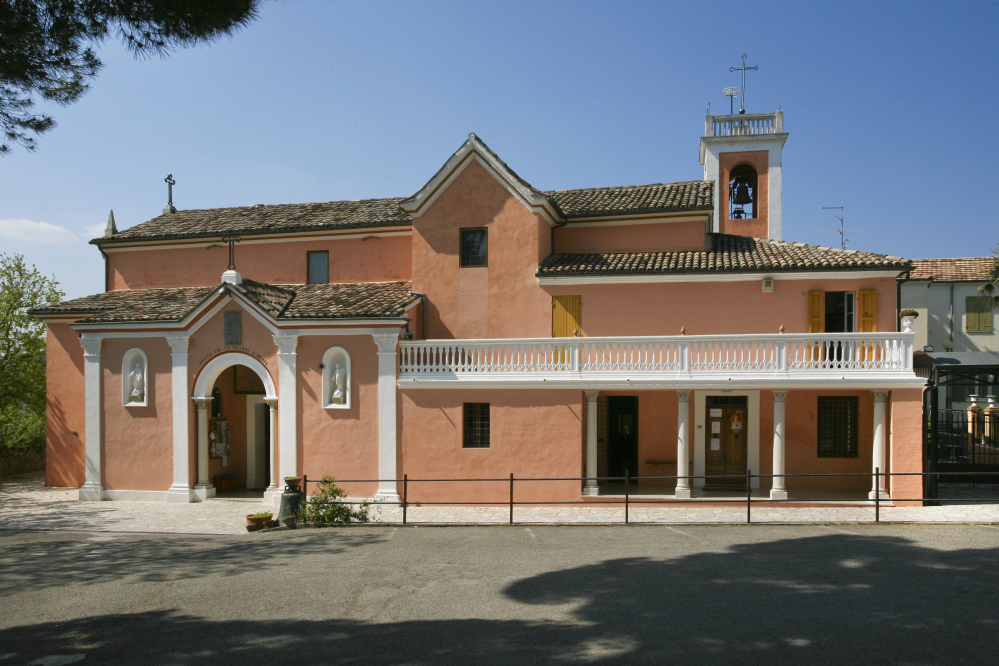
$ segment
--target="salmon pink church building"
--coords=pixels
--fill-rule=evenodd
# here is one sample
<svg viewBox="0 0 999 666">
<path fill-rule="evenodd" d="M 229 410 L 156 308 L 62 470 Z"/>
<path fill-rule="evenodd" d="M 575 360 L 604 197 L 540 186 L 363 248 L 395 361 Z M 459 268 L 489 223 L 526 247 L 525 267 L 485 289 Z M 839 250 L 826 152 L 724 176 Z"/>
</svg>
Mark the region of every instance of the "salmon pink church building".
<svg viewBox="0 0 999 666">
<path fill-rule="evenodd" d="M 518 483 L 518 501 L 588 502 L 619 494 L 623 477 L 682 477 L 638 481 L 641 492 L 675 500 L 745 492 L 747 470 L 756 495 L 781 500 L 821 492 L 848 499 L 922 497 L 919 476 L 874 480 L 873 471 L 921 472 L 921 379 L 913 371 L 913 332 L 898 332 L 895 279 L 911 267 L 903 258 L 799 244 L 782 240 L 782 150 L 788 136 L 778 113 L 707 117 L 699 148 L 704 180 L 552 191 L 536 189 L 472 134 L 415 195 L 409 197 L 197 210 L 166 208 L 161 216 L 119 232 L 110 219 L 106 235 L 92 241 L 106 258 L 106 292 L 35 310 L 48 326 L 47 484 L 79 487 L 80 500 L 204 501 L 234 487 L 274 502 L 288 476 L 369 480 L 345 485 L 352 496 L 397 502 L 404 479 L 561 479 Z M 503 501 L 509 491 L 503 483 L 423 483 L 409 483 L 409 501 Z M 853 477 L 795 477 L 782 475 L 846 472 Z"/>
</svg>

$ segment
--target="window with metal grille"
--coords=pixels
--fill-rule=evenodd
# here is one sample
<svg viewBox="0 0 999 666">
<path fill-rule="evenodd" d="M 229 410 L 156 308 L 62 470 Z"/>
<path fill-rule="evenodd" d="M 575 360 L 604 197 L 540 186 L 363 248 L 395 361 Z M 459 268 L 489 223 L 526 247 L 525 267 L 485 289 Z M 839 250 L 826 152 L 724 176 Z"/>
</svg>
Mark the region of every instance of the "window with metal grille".
<svg viewBox="0 0 999 666">
<path fill-rule="evenodd" d="M 463 448 L 489 448 L 489 443 L 490 420 L 489 415 L 489 403 L 463 403 Z"/>
<path fill-rule="evenodd" d="M 859 458 L 858 434 L 859 408 L 859 398 L 855 396 L 819 396 L 818 401 L 818 457 L 839 458 Z"/>
<path fill-rule="evenodd" d="M 460 229 L 460 267 L 483 267 L 487 266 L 487 256 L 488 252 L 487 247 L 487 231 L 484 227 L 475 229 Z"/>
<path fill-rule="evenodd" d="M 308 284 L 323 284 L 329 282 L 329 255 L 328 251 L 313 251 L 307 253 L 307 276 Z"/>
</svg>

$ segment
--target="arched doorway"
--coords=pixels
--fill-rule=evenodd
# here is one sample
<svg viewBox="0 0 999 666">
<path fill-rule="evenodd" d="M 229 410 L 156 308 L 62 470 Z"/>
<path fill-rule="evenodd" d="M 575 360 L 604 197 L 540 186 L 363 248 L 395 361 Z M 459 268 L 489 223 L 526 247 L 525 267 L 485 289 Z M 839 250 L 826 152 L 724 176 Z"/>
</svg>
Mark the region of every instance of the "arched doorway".
<svg viewBox="0 0 999 666">
<path fill-rule="evenodd" d="M 269 372 L 259 360 L 241 353 L 229 352 L 213 358 L 201 371 L 196 381 L 193 398 L 198 407 L 197 469 L 198 487 L 211 497 L 217 488 L 220 496 L 234 499 L 263 497 L 266 492 L 278 491 L 273 425 L 277 400 L 275 387 Z"/>
</svg>

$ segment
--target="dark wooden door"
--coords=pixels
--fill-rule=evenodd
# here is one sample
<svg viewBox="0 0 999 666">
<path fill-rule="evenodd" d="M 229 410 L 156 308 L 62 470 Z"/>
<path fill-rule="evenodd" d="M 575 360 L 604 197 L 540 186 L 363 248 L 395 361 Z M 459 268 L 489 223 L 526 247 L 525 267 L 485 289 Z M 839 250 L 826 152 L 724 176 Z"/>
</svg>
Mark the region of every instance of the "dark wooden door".
<svg viewBox="0 0 999 666">
<path fill-rule="evenodd" d="M 627 470 L 632 477 L 638 475 L 638 396 L 609 396 L 608 401 L 608 420 L 607 424 L 608 434 L 608 475 L 612 477 L 624 477 Z"/>
<path fill-rule="evenodd" d="M 708 396 L 706 400 L 705 469 L 706 476 L 731 477 L 735 478 L 707 478 L 705 484 L 706 488 L 719 487 L 724 488 L 745 487 L 745 477 L 747 464 L 748 400 L 743 396 Z"/>
</svg>

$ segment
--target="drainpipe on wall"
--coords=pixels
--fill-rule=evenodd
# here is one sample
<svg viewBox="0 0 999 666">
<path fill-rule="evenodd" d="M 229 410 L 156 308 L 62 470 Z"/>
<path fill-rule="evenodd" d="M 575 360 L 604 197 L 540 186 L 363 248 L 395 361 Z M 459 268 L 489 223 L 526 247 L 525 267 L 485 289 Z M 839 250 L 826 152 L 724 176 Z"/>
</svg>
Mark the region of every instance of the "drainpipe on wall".
<svg viewBox="0 0 999 666">
<path fill-rule="evenodd" d="M 950 313 L 949 317 L 950 321 L 950 342 L 952 347 L 951 351 L 953 351 L 954 337 L 954 283 L 950 281 Z"/>
<path fill-rule="evenodd" d="M 901 332 L 901 323 L 897 313 L 901 311 L 901 288 L 902 284 L 910 279 L 911 269 L 900 274 L 897 278 L 896 295 L 896 332 Z M 927 337 L 927 345 L 929 343 Z"/>
<path fill-rule="evenodd" d="M 568 220 L 563 222 L 555 225 L 551 227 L 550 246 L 551 244 L 550 255 L 555 254 L 555 230 L 564 227 L 568 224 Z"/>
<path fill-rule="evenodd" d="M 423 339 L 428 339 L 427 328 L 427 298 L 425 294 L 417 292 L 410 291 L 411 294 L 421 297 L 422 301 L 422 331 Z"/>
<path fill-rule="evenodd" d="M 109 291 L 110 278 L 109 273 L 109 267 L 108 256 L 103 250 L 99 244 L 98 248 L 104 260 L 105 264 L 105 285 L 104 287 L 105 293 Z"/>
</svg>

